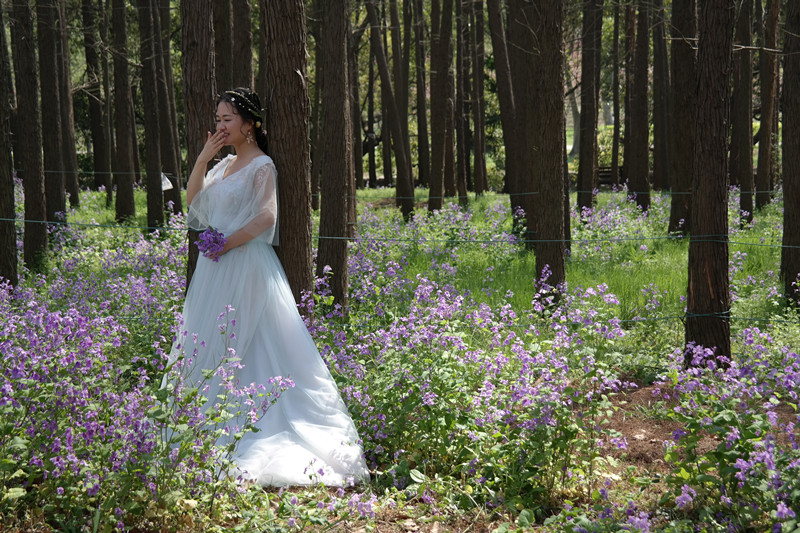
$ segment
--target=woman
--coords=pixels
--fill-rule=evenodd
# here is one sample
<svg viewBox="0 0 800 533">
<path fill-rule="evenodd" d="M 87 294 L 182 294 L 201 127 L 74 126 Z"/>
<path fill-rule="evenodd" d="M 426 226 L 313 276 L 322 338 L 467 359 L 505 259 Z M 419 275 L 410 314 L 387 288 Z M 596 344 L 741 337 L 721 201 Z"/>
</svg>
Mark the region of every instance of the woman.
<svg viewBox="0 0 800 533">
<path fill-rule="evenodd" d="M 285 392 L 256 425 L 261 431 L 247 433 L 240 443 L 234 459 L 245 478 L 263 485 L 285 486 L 318 483 L 335 486 L 368 480 L 369 475 L 358 440 L 357 432 L 332 378 L 298 312 L 284 272 L 272 246 L 278 243 L 276 169 L 266 150 L 266 134 L 262 127 L 262 115 L 258 95 L 243 87 L 219 95 L 215 133 L 208 133 L 206 144 L 197 159 L 187 185 L 188 221 L 193 229 L 213 228 L 226 236 L 221 252 L 216 257 L 200 257 L 186 296 L 182 331 L 173 350 L 173 359 L 187 343 L 187 335 L 195 334 L 206 342 L 196 344 L 197 350 L 190 377 L 197 383 L 202 379 L 202 369 L 215 368 L 230 346 L 244 365 L 235 375 L 240 385 L 265 384 L 274 376 L 289 377 L 296 385 Z M 209 162 L 223 146 L 232 146 L 236 155 L 228 155 L 205 174 Z M 228 335 L 219 335 L 218 319 L 228 305 L 234 309 L 227 313 Z M 205 393 L 209 399 L 217 397 L 218 384 Z"/>
</svg>

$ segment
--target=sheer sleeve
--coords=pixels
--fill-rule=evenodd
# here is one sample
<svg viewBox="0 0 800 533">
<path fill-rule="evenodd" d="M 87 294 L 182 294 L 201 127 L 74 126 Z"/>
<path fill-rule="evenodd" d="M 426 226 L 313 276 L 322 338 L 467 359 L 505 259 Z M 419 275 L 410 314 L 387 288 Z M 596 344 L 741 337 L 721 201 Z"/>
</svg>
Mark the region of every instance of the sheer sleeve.
<svg viewBox="0 0 800 533">
<path fill-rule="evenodd" d="M 202 189 L 195 195 L 188 209 L 187 218 L 187 224 L 190 229 L 201 231 L 211 226 L 211 222 L 212 206 L 211 197 L 208 193 L 208 187 L 220 179 L 222 169 L 228 164 L 229 156 L 216 164 L 204 177 Z"/>
<path fill-rule="evenodd" d="M 273 245 L 278 245 L 277 221 L 278 216 L 276 170 L 272 161 L 268 160 L 267 162 L 257 167 L 252 180 L 252 202 L 250 212 L 253 216 L 241 227 L 242 231 L 254 238 L 258 237 Z"/>
</svg>

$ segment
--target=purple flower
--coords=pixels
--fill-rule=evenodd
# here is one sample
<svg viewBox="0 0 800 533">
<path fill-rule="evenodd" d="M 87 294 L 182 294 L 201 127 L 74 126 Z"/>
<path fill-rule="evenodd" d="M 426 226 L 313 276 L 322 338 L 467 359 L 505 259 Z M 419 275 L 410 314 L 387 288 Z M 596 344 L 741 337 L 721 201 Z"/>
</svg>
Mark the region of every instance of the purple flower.
<svg viewBox="0 0 800 533">
<path fill-rule="evenodd" d="M 796 513 L 791 509 L 783 502 L 778 502 L 776 510 L 776 518 L 780 520 L 792 519 L 796 517 Z"/>
<path fill-rule="evenodd" d="M 681 495 L 678 496 L 675 501 L 679 509 L 684 509 L 688 508 L 693 501 L 693 498 L 696 497 L 696 493 L 694 489 L 693 489 L 687 485 L 683 485 Z"/>
<path fill-rule="evenodd" d="M 199 239 L 195 241 L 199 251 L 206 257 L 211 259 L 216 262 L 218 261 L 226 242 L 224 234 L 210 227 L 200 234 Z"/>
</svg>

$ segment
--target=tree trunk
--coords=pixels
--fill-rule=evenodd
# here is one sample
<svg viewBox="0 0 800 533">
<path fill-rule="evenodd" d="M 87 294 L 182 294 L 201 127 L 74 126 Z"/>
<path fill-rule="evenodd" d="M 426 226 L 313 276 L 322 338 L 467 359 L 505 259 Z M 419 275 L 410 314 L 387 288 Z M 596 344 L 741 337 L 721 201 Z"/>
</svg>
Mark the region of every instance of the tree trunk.
<svg viewBox="0 0 800 533">
<path fill-rule="evenodd" d="M 756 208 L 759 209 L 771 202 L 774 140 L 772 136 L 776 98 L 777 63 L 776 59 L 777 37 L 778 22 L 781 2 L 777 0 L 767 0 L 765 12 L 762 46 L 759 52 L 759 66 L 761 81 L 761 121 L 759 130 L 760 138 L 758 145 L 758 164 L 756 180 Z"/>
<path fill-rule="evenodd" d="M 696 171 L 694 179 L 692 213 L 692 234 L 689 247 L 687 309 L 685 328 L 685 341 L 688 346 L 692 344 L 715 349 L 715 357 L 730 357 L 730 303 L 729 299 L 727 198 L 728 194 L 728 136 L 729 130 L 731 57 L 735 5 L 727 0 L 706 0 L 701 8 L 699 19 L 698 73 L 696 118 L 697 136 L 694 152 L 694 167 Z M 692 366 L 691 351 L 687 350 L 684 365 Z"/>
<path fill-rule="evenodd" d="M 319 150 L 323 140 L 322 116 L 320 111 L 322 95 L 325 82 L 324 77 L 326 69 L 322 68 L 321 61 L 318 61 L 313 84 L 313 98 L 311 108 L 310 124 L 311 152 L 311 194 L 312 210 L 316 212 L 320 209 L 320 189 L 322 170 L 322 165 L 319 156 Z M 314 46 L 319 59 L 322 53 L 321 33 L 321 27 L 323 23 L 323 16 L 325 4 L 324 0 L 315 0 L 311 5 L 311 15 L 308 19 L 309 29 L 309 36 L 314 38 Z"/>
<path fill-rule="evenodd" d="M 108 33 L 108 6 L 111 0 L 97 0 L 97 8 L 100 15 L 99 21 L 100 37 L 100 60 L 102 75 L 102 91 L 105 96 L 103 102 L 103 114 L 104 120 L 103 124 L 109 157 L 108 168 L 108 182 L 110 185 L 106 190 L 106 207 L 109 208 L 113 205 L 113 193 L 114 189 L 113 174 L 113 163 L 115 155 L 114 137 L 112 131 L 112 109 L 111 96 L 112 92 L 110 78 L 111 75 L 109 61 L 109 49 L 111 45 Z"/>
<path fill-rule="evenodd" d="M 353 145 L 352 149 L 354 181 L 353 199 L 355 200 L 356 189 L 364 189 L 364 170 L 363 159 L 364 149 L 363 138 L 362 113 L 359 86 L 359 73 L 358 62 L 360 43 L 367 26 L 366 21 L 354 31 L 348 31 L 348 63 L 350 95 L 351 125 Z M 348 205 L 351 205 L 351 219 L 352 225 L 349 232 L 352 235 L 356 221 L 356 215 L 355 210 L 357 201 L 353 201 Z"/>
<path fill-rule="evenodd" d="M 446 123 L 444 146 L 445 147 L 444 178 L 444 197 L 451 198 L 456 195 L 456 173 L 455 150 L 455 116 L 456 110 L 455 106 L 456 100 L 455 73 L 455 68 L 449 68 L 447 75 Z M 450 54 L 452 60 L 454 57 L 454 51 L 452 48 Z"/>
<path fill-rule="evenodd" d="M 279 219 L 281 231 L 278 253 L 296 300 L 300 301 L 302 293 L 313 289 L 311 225 L 309 132 L 310 111 L 307 78 L 307 58 L 305 2 L 301 0 L 272 0 L 262 3 L 264 25 L 262 29 L 267 47 L 265 74 L 269 84 L 265 91 L 266 129 L 270 134 L 270 147 L 279 177 L 279 204 L 281 208 Z"/>
<path fill-rule="evenodd" d="M 520 187 L 519 154 L 521 150 L 520 138 L 517 133 L 516 112 L 517 107 L 511 77 L 511 69 L 505 29 L 503 22 L 502 4 L 500 0 L 487 0 L 487 15 L 491 37 L 497 80 L 498 99 L 505 151 L 505 188 L 510 194 L 511 209 L 514 214 L 516 227 L 518 222 L 516 215 L 517 209 L 523 205 Z"/>
<path fill-rule="evenodd" d="M 380 141 L 376 134 L 374 129 L 375 123 L 375 79 L 374 66 L 375 68 L 374 54 L 370 46 L 369 57 L 368 82 L 367 107 L 368 105 L 367 134 L 367 140 L 369 144 L 368 159 L 368 170 L 369 176 L 368 183 L 370 188 L 377 188 L 377 166 L 376 162 L 375 151 Z"/>
<path fill-rule="evenodd" d="M 176 158 L 179 170 L 178 179 L 179 186 L 182 187 L 183 183 L 181 176 L 181 159 L 182 155 L 181 150 L 180 136 L 178 124 L 177 105 L 175 95 L 176 91 L 174 81 L 175 76 L 173 70 L 171 53 L 172 45 L 171 0 L 159 0 L 160 8 L 160 15 L 162 42 L 162 53 L 167 89 L 171 127 L 173 140 L 173 144 L 176 148 Z"/>
<path fill-rule="evenodd" d="M 214 33 L 212 25 L 212 0 L 181 0 L 180 7 L 181 15 L 182 71 L 184 114 L 186 122 L 186 144 L 188 165 L 193 165 L 204 145 L 215 113 L 215 96 L 217 92 L 214 82 L 215 78 L 214 49 Z M 187 289 L 194 271 L 199 253 L 194 243 L 198 238 L 198 232 L 190 231 L 188 236 L 189 240 L 187 270 Z"/>
<path fill-rule="evenodd" d="M 460 205 L 465 207 L 469 204 L 468 195 L 467 178 L 470 153 L 468 146 L 469 112 L 469 106 L 467 94 L 469 74 L 469 59 L 465 57 L 469 43 L 467 31 L 469 27 L 465 20 L 464 0 L 458 0 L 456 4 L 456 69 L 455 73 L 456 85 L 454 124 L 455 128 L 456 170 L 456 187 Z"/>
<path fill-rule="evenodd" d="M 41 145 L 42 135 L 40 118 L 39 95 L 34 33 L 33 10 L 29 0 L 19 0 L 12 3 L 11 20 L 11 37 L 17 107 L 14 131 L 14 157 L 18 172 L 18 177 L 22 180 L 25 199 L 24 214 L 25 221 L 24 232 L 24 263 L 34 272 L 42 271 L 45 265 L 48 239 L 47 226 L 44 222 L 46 214 L 45 186 Z"/>
<path fill-rule="evenodd" d="M 57 3 L 53 0 L 37 0 L 37 32 L 39 55 L 39 71 L 40 75 L 42 124 L 47 126 L 42 128 L 42 135 L 44 159 L 46 206 L 46 219 L 52 223 L 64 221 L 66 217 L 65 179 L 62 152 L 63 143 L 61 138 L 62 130 L 60 104 L 60 83 L 58 79 L 58 57 L 57 53 L 59 37 Z"/>
<path fill-rule="evenodd" d="M 131 134 L 134 117 L 132 111 L 132 95 L 129 82 L 126 13 L 126 2 L 122 0 L 112 0 L 112 28 L 114 47 L 114 84 L 115 88 L 114 113 L 114 125 L 116 140 L 116 151 L 113 168 L 116 191 L 115 215 L 118 222 L 122 222 L 135 216 L 134 183 L 136 170 L 134 160 L 135 142 Z"/>
<path fill-rule="evenodd" d="M 625 168 L 628 178 L 629 195 L 634 198 L 641 211 L 647 211 L 650 206 L 649 152 L 648 76 L 649 42 L 649 25 L 648 0 L 640 0 L 638 7 L 636 48 L 635 52 L 632 93 L 630 101 L 631 126 L 630 137 L 627 141 L 630 145 L 629 158 L 625 162 Z"/>
<path fill-rule="evenodd" d="M 753 219 L 753 200 L 754 178 L 753 173 L 752 92 L 752 54 L 750 49 L 752 42 L 752 26 L 753 0 L 742 0 L 736 25 L 735 44 L 733 55 L 733 80 L 731 118 L 730 181 L 732 185 L 740 185 L 740 213 L 742 224 L 749 224 Z"/>
<path fill-rule="evenodd" d="M 696 102 L 696 41 L 697 31 L 696 0 L 673 0 L 672 11 L 670 108 L 672 113 L 669 125 L 670 130 L 669 157 L 672 195 L 671 199 L 670 218 L 668 230 L 670 234 L 686 234 L 690 232 L 691 210 L 692 197 L 691 193 L 694 173 L 693 164 L 693 153 L 696 135 L 696 124 L 694 118 Z"/>
<path fill-rule="evenodd" d="M 216 82 L 217 91 L 223 91 L 234 87 L 233 72 L 233 33 L 232 0 L 214 0 L 212 4 L 213 10 L 213 27 L 215 62 Z"/>
<path fill-rule="evenodd" d="M 232 0 L 231 4 L 232 34 L 232 86 L 241 86 L 252 88 L 254 80 L 253 65 L 253 46 L 251 16 L 251 5 L 250 0 Z"/>
<path fill-rule="evenodd" d="M 430 100 L 431 114 L 431 171 L 429 193 L 428 208 L 431 212 L 441 209 L 445 189 L 446 145 L 448 122 L 449 72 L 452 60 L 450 43 L 452 39 L 453 0 L 433 0 L 431 6 L 431 96 Z"/>
<path fill-rule="evenodd" d="M 62 129 L 61 137 L 62 141 L 62 158 L 66 182 L 66 192 L 68 193 L 70 206 L 74 208 L 79 206 L 80 200 L 79 174 L 75 136 L 75 129 L 71 80 L 69 42 L 69 27 L 66 12 L 66 0 L 59 0 L 58 4 L 59 26 L 60 35 L 58 55 L 60 59 L 58 63 L 58 74 L 60 93 L 59 97 Z"/>
<path fill-rule="evenodd" d="M 11 118 L 13 111 L 12 101 L 13 95 L 10 81 L 11 65 L 5 31 L 0 33 L 0 72 L 4 73 L 0 82 L 0 279 L 7 281 L 16 286 L 18 282 L 18 263 L 15 218 L 13 168 L 11 138 L 9 133 L 11 129 Z M 5 28 L 4 15 L 4 10 L 0 9 L 0 27 Z"/>
<path fill-rule="evenodd" d="M 371 27 L 370 33 L 371 45 L 377 62 L 382 88 L 386 96 L 385 102 L 388 109 L 392 130 L 391 134 L 395 149 L 394 153 L 397 164 L 397 204 L 406 220 L 410 219 L 414 206 L 414 192 L 411 179 L 410 162 L 410 149 L 405 141 L 398 110 L 391 81 L 391 76 L 382 43 L 377 8 L 374 0 L 368 0 L 366 5 Z M 383 131 L 384 135 L 389 132 Z"/>
<path fill-rule="evenodd" d="M 474 0 L 470 1 L 471 9 L 472 47 L 473 78 L 472 93 L 472 113 L 474 128 L 474 140 L 473 144 L 474 162 L 474 184 L 475 192 L 479 195 L 489 190 L 487 173 L 486 160 L 485 123 L 486 104 L 484 94 L 484 75 L 485 53 L 484 38 L 485 34 L 484 23 L 484 7 L 483 0 Z"/>
<path fill-rule="evenodd" d="M 539 198 L 537 212 L 528 216 L 538 218 L 537 228 L 539 241 L 536 245 L 536 278 L 554 287 L 565 282 L 565 251 L 563 162 L 564 138 L 564 65 L 562 51 L 562 43 L 564 20 L 564 0 L 535 0 L 527 13 L 528 20 L 532 22 L 532 33 L 537 36 L 535 49 L 531 49 L 526 84 L 531 90 L 532 117 L 537 119 L 523 122 L 527 131 L 524 136 L 532 140 L 531 150 L 537 154 L 533 168 L 533 182 L 538 184 Z"/>
<path fill-rule="evenodd" d="M 325 170 L 321 182 L 322 196 L 321 200 L 318 250 L 316 276 L 322 278 L 328 265 L 332 271 L 330 285 L 335 302 L 346 311 L 348 300 L 348 272 L 347 268 L 348 248 L 348 200 L 348 187 L 353 178 L 351 130 L 349 101 L 348 38 L 348 0 L 330 0 L 324 4 L 321 28 L 321 40 L 318 50 L 318 66 L 323 72 L 324 83 L 321 104 L 322 143 L 318 146 L 320 163 Z"/>
<path fill-rule="evenodd" d="M 596 61 L 598 54 L 597 47 L 601 45 L 602 25 L 602 0 L 583 0 L 583 17 L 581 67 L 581 89 L 580 93 L 581 105 L 579 130 L 581 135 L 579 156 L 577 205 L 580 210 L 593 208 L 596 189 L 598 185 L 597 136 L 599 92 L 599 85 L 596 85 L 597 73 L 601 66 Z"/>
<path fill-rule="evenodd" d="M 665 30 L 664 0 L 655 0 L 653 12 L 653 105 L 653 141 L 654 145 L 653 162 L 653 178 L 654 188 L 658 190 L 669 188 L 671 177 L 669 173 L 668 126 L 669 111 L 668 106 L 668 97 L 669 77 Z"/>
<path fill-rule="evenodd" d="M 524 239 L 527 248 L 534 249 L 538 238 L 537 224 L 538 218 L 537 209 L 539 185 L 536 181 L 535 160 L 540 155 L 533 152 L 535 139 L 531 138 L 530 124 L 537 124 L 543 119 L 533 111 L 536 105 L 534 101 L 538 95 L 534 95 L 530 76 L 525 75 L 529 69 L 532 54 L 540 49 L 536 37 L 531 28 L 538 23 L 539 14 L 532 10 L 532 5 L 526 0 L 514 0 L 508 4 L 508 54 L 511 70 L 511 85 L 514 94 L 517 126 L 515 131 L 518 136 L 518 145 L 515 150 L 515 167 L 518 171 L 516 190 L 511 191 L 512 210 L 521 207 L 526 225 L 524 232 Z M 522 230 L 521 226 L 517 223 L 517 229 Z"/>
<path fill-rule="evenodd" d="M 81 4 L 87 77 L 86 90 L 89 100 L 89 114 L 92 143 L 94 182 L 94 188 L 103 187 L 107 189 L 111 187 L 110 159 L 110 148 L 106 137 L 104 111 L 104 96 L 101 90 L 101 71 L 98 52 L 100 44 L 98 40 L 97 10 L 93 0 L 82 0 Z"/>
<path fill-rule="evenodd" d="M 612 85 L 613 127 L 611 169 L 612 177 L 612 183 L 616 188 L 620 183 L 619 152 L 621 127 L 620 120 L 621 115 L 620 102 L 620 85 L 619 42 L 620 10 L 619 3 L 615 3 L 613 9 L 613 33 L 612 56 Z"/>
<path fill-rule="evenodd" d="M 624 60 L 625 82 L 623 137 L 623 162 L 622 181 L 630 186 L 630 168 L 629 163 L 631 158 L 632 140 L 632 123 L 634 119 L 631 102 L 634 91 L 634 63 L 636 47 L 636 8 L 633 1 L 624 6 L 625 12 L 625 56 Z"/>
<path fill-rule="evenodd" d="M 783 84 L 783 124 L 782 139 L 783 161 L 784 227 L 781 260 L 781 277 L 784 283 L 784 295 L 796 305 L 800 304 L 800 287 L 797 282 L 800 275 L 800 2 L 788 2 L 785 11 L 784 65 Z"/>
<path fill-rule="evenodd" d="M 156 24 L 153 17 L 155 9 L 155 0 L 141 0 L 137 1 L 140 37 L 140 53 L 142 68 L 142 91 L 144 115 L 146 185 L 147 197 L 147 215 L 148 225 L 151 230 L 163 226 L 164 218 L 164 207 L 161 174 L 160 134 L 159 119 L 159 97 L 157 85 L 156 49 L 155 42 L 159 38 Z"/>
<path fill-rule="evenodd" d="M 158 97 L 158 112 L 161 171 L 167 176 L 173 188 L 163 191 L 165 205 L 171 201 L 171 211 L 175 214 L 182 213 L 180 148 L 176 143 L 173 126 L 177 121 L 177 116 L 172 116 L 172 110 L 169 103 L 172 98 L 170 94 L 171 86 L 167 81 L 169 76 L 165 63 L 170 61 L 170 55 L 169 50 L 163 50 L 164 39 L 162 30 L 163 26 L 160 20 L 160 9 L 155 1 L 152 10 L 154 29 L 158 37 L 153 41 L 155 49 L 154 63 L 156 70 L 156 78 Z"/>
<path fill-rule="evenodd" d="M 430 182 L 431 166 L 431 158 L 428 128 L 427 94 L 428 88 L 426 80 L 426 55 L 425 44 L 427 40 L 427 34 L 425 24 L 425 16 L 423 8 L 423 0 L 413 0 L 415 23 L 416 95 L 418 159 L 418 179 L 421 186 L 428 186 Z"/>
</svg>

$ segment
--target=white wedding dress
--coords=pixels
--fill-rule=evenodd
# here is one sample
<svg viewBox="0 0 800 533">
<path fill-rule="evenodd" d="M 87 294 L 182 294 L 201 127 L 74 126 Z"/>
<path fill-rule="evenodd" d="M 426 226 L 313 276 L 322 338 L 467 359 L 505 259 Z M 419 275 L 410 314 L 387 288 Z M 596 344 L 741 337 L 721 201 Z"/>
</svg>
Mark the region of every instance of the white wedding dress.
<svg viewBox="0 0 800 533">
<path fill-rule="evenodd" d="M 228 236 L 241 229 L 254 236 L 252 240 L 220 257 L 218 263 L 200 255 L 185 301 L 182 326 L 172 353 L 173 360 L 182 349 L 190 356 L 196 347 L 197 355 L 189 371 L 194 382 L 202 380 L 202 369 L 216 368 L 227 347 L 234 349 L 243 366 L 236 374 L 239 385 L 264 384 L 272 377 L 279 376 L 293 380 L 295 386 L 285 391 L 257 424 L 260 431 L 247 433 L 238 446 L 234 460 L 244 477 L 262 485 L 279 486 L 321 484 L 336 486 L 368 481 L 369 477 L 356 429 L 335 383 L 299 313 L 283 269 L 273 248 L 277 241 L 277 188 L 275 167 L 269 156 L 259 156 L 242 169 L 222 178 L 234 156 L 227 156 L 206 175 L 202 189 L 194 198 L 189 210 L 188 223 L 194 230 L 212 227 Z M 227 314 L 228 328 L 227 335 L 220 334 L 219 318 L 228 305 L 234 309 Z M 206 398 L 214 399 L 219 391 L 219 379 L 214 379 Z"/>
</svg>

